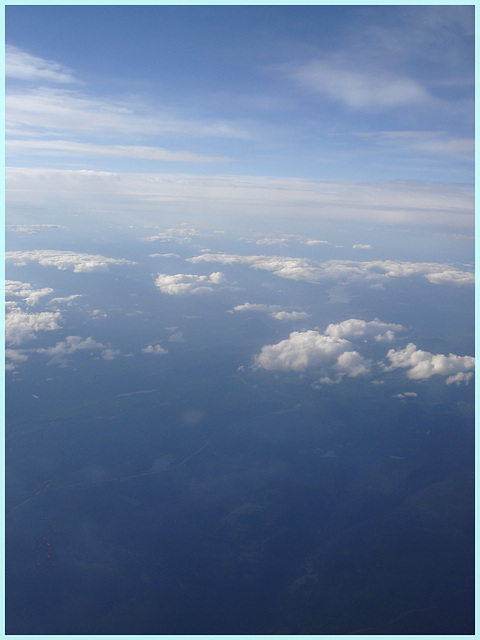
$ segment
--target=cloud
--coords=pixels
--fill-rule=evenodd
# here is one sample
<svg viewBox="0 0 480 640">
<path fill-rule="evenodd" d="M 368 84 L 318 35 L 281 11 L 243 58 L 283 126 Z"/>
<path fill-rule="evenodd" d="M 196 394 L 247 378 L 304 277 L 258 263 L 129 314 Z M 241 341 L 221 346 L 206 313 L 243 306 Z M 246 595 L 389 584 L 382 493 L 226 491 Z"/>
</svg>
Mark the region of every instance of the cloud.
<svg viewBox="0 0 480 640">
<path fill-rule="evenodd" d="M 353 247 L 355 249 L 362 249 L 367 250 L 372 249 L 372 246 L 369 244 L 354 244 Z"/>
<path fill-rule="evenodd" d="M 44 87 L 34 89 L 9 91 L 5 97 L 6 129 L 7 134 L 19 134 L 36 136 L 41 133 L 53 136 L 67 135 L 71 137 L 88 134 L 100 134 L 104 137 L 118 138 L 118 136 L 151 139 L 153 135 L 174 136 L 234 138 L 246 139 L 251 137 L 247 131 L 225 121 L 215 120 L 182 118 L 161 105 L 142 104 L 139 100 L 112 100 L 93 97 L 86 92 Z"/>
<path fill-rule="evenodd" d="M 224 216 L 244 217 L 254 203 L 257 212 L 263 216 L 299 216 L 316 220 L 357 221 L 390 225 L 407 225 L 439 228 L 454 228 L 456 233 L 473 229 L 474 219 L 474 189 L 470 185 L 413 182 L 369 183 L 341 182 L 325 182 L 285 177 L 219 176 L 155 173 L 122 173 L 42 168 L 11 167 L 6 169 L 6 197 L 8 207 L 53 207 L 80 206 L 80 211 L 96 213 L 100 207 L 104 215 L 118 222 L 120 210 L 130 223 L 133 210 L 139 220 L 152 221 L 157 219 L 158 206 L 170 204 L 186 212 L 191 209 L 192 201 L 198 214 L 220 213 Z"/>
<path fill-rule="evenodd" d="M 186 274 L 179 274 L 171 275 L 159 273 L 155 281 L 155 285 L 159 288 L 162 293 L 172 295 L 198 294 L 212 291 L 215 286 L 225 282 L 224 274 L 220 272 L 214 272 L 208 276 L 204 275 Z"/>
<path fill-rule="evenodd" d="M 20 225 L 9 224 L 6 227 L 6 231 L 10 232 L 23 233 L 30 235 L 34 235 L 39 233 L 43 230 L 48 229 L 66 229 L 62 225 L 46 224 Z"/>
<path fill-rule="evenodd" d="M 270 313 L 271 317 L 277 320 L 284 321 L 288 321 L 304 319 L 311 317 L 307 312 L 294 311 L 290 312 L 284 311 L 278 311 L 280 312 L 274 312 Z"/>
<path fill-rule="evenodd" d="M 353 339 L 364 337 L 372 337 L 379 342 L 391 342 L 395 337 L 395 332 L 406 331 L 402 325 L 390 323 L 384 323 L 377 319 L 369 322 L 352 318 L 337 324 L 329 324 L 324 333 L 327 335 L 340 338 Z"/>
<path fill-rule="evenodd" d="M 205 262 L 218 262 L 222 264 L 246 264 L 251 266 L 252 268 L 271 272 L 280 277 L 296 280 L 304 280 L 312 282 L 318 282 L 321 278 L 321 272 L 319 268 L 313 265 L 306 259 L 275 256 L 243 256 L 231 254 L 209 254 L 205 254 L 187 259 L 187 261 L 195 264 Z"/>
<path fill-rule="evenodd" d="M 82 340 L 81 336 L 69 336 L 63 341 L 57 342 L 54 347 L 40 348 L 35 350 L 37 353 L 44 354 L 50 358 L 47 365 L 57 364 L 61 366 L 65 366 L 67 362 L 67 356 L 79 351 L 90 351 L 101 350 L 101 357 L 108 360 L 113 358 L 120 352 L 107 347 L 101 343 L 97 342 L 91 337 Z"/>
<path fill-rule="evenodd" d="M 72 295 L 64 297 L 60 297 L 52 298 L 47 304 L 47 306 L 55 304 L 66 304 L 67 306 L 71 306 L 71 303 L 76 299 L 85 295 L 83 294 L 72 294 Z"/>
<path fill-rule="evenodd" d="M 143 238 L 143 240 L 152 242 L 154 241 L 167 242 L 186 243 L 191 242 L 192 238 L 197 237 L 201 235 L 197 229 L 189 227 L 183 227 L 179 228 L 171 228 L 157 234 L 156 235 Z M 180 257 L 174 254 L 163 254 L 166 256 L 173 256 Z"/>
<path fill-rule="evenodd" d="M 141 350 L 145 353 L 147 354 L 158 355 L 163 355 L 168 353 L 168 351 L 163 348 L 158 344 L 154 345 L 149 345 Z"/>
<path fill-rule="evenodd" d="M 125 264 L 137 264 L 134 262 L 120 258 L 110 258 L 99 255 L 86 254 L 67 251 L 41 250 L 34 250 L 30 251 L 7 251 L 5 255 L 6 260 L 14 261 L 16 266 L 25 266 L 28 261 L 35 262 L 43 266 L 53 266 L 60 270 L 72 269 L 76 273 L 99 271 L 107 271 L 110 265 Z"/>
<path fill-rule="evenodd" d="M 219 163 L 231 162 L 231 158 L 215 156 L 208 156 L 187 151 L 172 151 L 158 147 L 134 145 L 103 145 L 88 143 L 83 143 L 66 140 L 22 140 L 17 139 L 5 141 L 6 156 L 41 154 L 50 156 L 55 155 L 68 155 L 114 157 L 126 157 L 136 159 L 146 159 L 161 162 Z"/>
<path fill-rule="evenodd" d="M 344 63 L 337 57 L 326 60 L 313 60 L 296 68 L 290 72 L 291 77 L 305 87 L 342 104 L 350 110 L 375 112 L 411 106 L 426 106 L 431 103 L 432 99 L 425 88 L 413 78 L 373 67 L 370 64 L 368 70 L 354 67 L 351 60 Z"/>
<path fill-rule="evenodd" d="M 62 83 L 70 83 L 75 82 L 75 78 L 70 70 L 62 65 L 52 61 L 46 60 L 30 54 L 12 45 L 7 44 L 5 48 L 5 77 L 28 81 L 36 81 Z"/>
<path fill-rule="evenodd" d="M 471 356 L 461 356 L 450 354 L 447 356 L 440 354 L 434 354 L 417 349 L 416 344 L 410 343 L 403 349 L 397 350 L 392 349 L 388 351 L 387 356 L 391 362 L 390 366 L 386 367 L 386 371 L 398 368 L 404 368 L 408 369 L 406 373 L 409 378 L 415 380 L 423 380 L 428 379 L 435 375 L 446 376 L 446 384 L 450 384 L 454 383 L 458 384 L 463 383 L 467 384 L 472 377 L 475 366 L 475 358 Z"/>
<path fill-rule="evenodd" d="M 428 156 L 432 159 L 454 158 L 461 161 L 474 162 L 475 142 L 474 138 L 462 138 L 450 136 L 445 131 L 425 131 L 405 130 L 403 131 L 390 131 L 362 132 L 355 135 L 383 150 L 397 155 L 414 153 Z"/>
<path fill-rule="evenodd" d="M 6 298 L 13 297 L 18 297 L 23 299 L 28 306 L 32 306 L 38 303 L 41 297 L 52 294 L 53 290 L 52 288 L 34 289 L 30 283 L 24 283 L 20 281 L 5 280 L 5 294 Z"/>
<path fill-rule="evenodd" d="M 247 264 L 252 268 L 271 272 L 275 275 L 289 279 L 318 283 L 325 279 L 339 279 L 353 281 L 361 279 L 372 281 L 386 281 L 390 278 L 409 277 L 421 275 L 428 279 L 432 284 L 473 285 L 475 280 L 474 272 L 461 270 L 451 265 L 435 263 L 423 263 L 403 262 L 387 260 L 383 261 L 377 260 L 369 261 L 332 260 L 321 263 L 314 262 L 306 259 L 277 256 L 243 256 L 232 254 L 212 254 L 206 253 L 186 260 L 192 263 L 215 262 L 227 265 L 240 264 Z"/>
<path fill-rule="evenodd" d="M 101 355 L 102 359 L 107 360 L 112 360 L 116 357 L 121 354 L 120 350 L 111 348 L 105 348 L 101 353 Z"/>
<path fill-rule="evenodd" d="M 269 305 L 258 303 L 250 303 L 248 302 L 241 305 L 235 306 L 231 312 L 235 311 L 240 312 L 258 312 L 267 313 L 274 319 L 282 321 L 287 321 L 305 319 L 311 316 L 307 312 L 293 311 L 289 312 L 281 309 L 281 307 L 277 305 Z"/>
<path fill-rule="evenodd" d="M 13 349 L 5 349 L 5 359 L 6 361 L 5 366 L 5 370 L 10 371 L 15 371 L 17 367 L 15 366 L 19 363 L 24 362 L 29 358 L 26 354 L 20 351 Z"/>
<path fill-rule="evenodd" d="M 267 345 L 262 348 L 260 354 L 254 357 L 254 367 L 272 371 L 289 371 L 302 372 L 308 369 L 319 370 L 325 373 L 329 370 L 336 376 L 333 380 L 327 375 L 317 382 L 339 382 L 346 376 L 353 378 L 362 375 L 370 374 L 371 363 L 357 352 L 353 350 L 350 342 L 342 338 L 328 336 L 312 330 L 290 333 L 289 338 L 273 345 Z"/>
<path fill-rule="evenodd" d="M 394 398 L 397 398 L 402 399 L 410 397 L 418 397 L 418 394 L 414 392 L 407 392 L 403 393 L 399 393 L 391 396 Z"/>
<path fill-rule="evenodd" d="M 346 340 L 323 335 L 317 331 L 310 330 L 302 332 L 292 332 L 288 338 L 276 344 L 262 347 L 260 354 L 254 357 L 254 365 L 267 370 L 294 371 L 304 371 L 310 368 L 316 368 L 335 363 L 340 355 L 349 349 L 350 343 Z"/>
<path fill-rule="evenodd" d="M 63 319 L 59 311 L 51 312 L 27 313 L 14 306 L 5 316 L 5 324 L 6 344 L 13 346 L 17 346 L 27 341 L 35 338 L 38 332 L 49 331 L 56 330 L 60 328 L 59 322 Z"/>
<path fill-rule="evenodd" d="M 176 332 L 172 334 L 168 339 L 169 342 L 181 343 L 185 342 L 185 341 L 183 337 L 183 332 Z"/>
<path fill-rule="evenodd" d="M 351 377 L 356 377 L 360 375 L 367 375 L 370 371 L 370 362 L 366 360 L 356 351 L 347 351 L 340 354 L 334 368 L 341 374 L 345 374 Z"/>
</svg>

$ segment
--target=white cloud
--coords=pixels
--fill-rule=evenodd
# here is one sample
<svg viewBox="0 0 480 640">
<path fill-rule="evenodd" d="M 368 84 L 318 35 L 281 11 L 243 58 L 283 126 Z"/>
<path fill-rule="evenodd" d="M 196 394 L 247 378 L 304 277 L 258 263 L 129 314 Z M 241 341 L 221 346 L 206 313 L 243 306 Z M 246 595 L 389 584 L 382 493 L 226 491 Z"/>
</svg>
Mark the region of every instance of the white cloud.
<svg viewBox="0 0 480 640">
<path fill-rule="evenodd" d="M 132 210 L 140 221 L 156 221 L 159 205 L 173 204 L 182 211 L 190 210 L 193 201 L 198 214 L 210 214 L 222 212 L 222 216 L 242 218 L 255 202 L 256 211 L 263 216 L 300 216 L 317 220 L 358 221 L 359 217 L 366 223 L 453 228 L 457 234 L 474 228 L 474 189 L 467 185 L 411 182 L 389 183 L 324 182 L 284 177 L 219 176 L 155 173 L 121 173 L 38 168 L 11 167 L 6 169 L 6 197 L 8 206 L 56 208 L 70 206 L 81 207 L 81 212 L 97 212 L 99 208 L 113 220 L 118 221 L 120 210 L 130 222 Z"/>
<path fill-rule="evenodd" d="M 149 254 L 149 257 L 154 258 L 162 257 L 163 258 L 173 258 L 178 259 L 182 257 L 178 254 L 174 253 L 156 253 L 154 254 Z"/>
<path fill-rule="evenodd" d="M 43 230 L 54 229 L 64 229 L 63 225 L 45 224 L 21 225 L 10 224 L 6 225 L 6 231 L 10 232 L 23 233 L 30 235 L 34 235 L 39 233 Z"/>
<path fill-rule="evenodd" d="M 302 332 L 291 332 L 289 338 L 273 345 L 264 346 L 254 360 L 255 366 L 268 370 L 295 371 L 303 371 L 310 368 L 322 367 L 335 363 L 340 355 L 349 349 L 351 345 L 347 340 L 323 335 L 317 331 L 309 330 Z"/>
<path fill-rule="evenodd" d="M 310 262 L 306 259 L 275 256 L 244 256 L 229 254 L 206 254 L 186 259 L 191 263 L 213 262 L 218 262 L 222 264 L 249 264 L 252 268 L 271 272 L 280 277 L 296 280 L 305 280 L 311 282 L 318 282 L 321 278 L 321 271 L 318 267 L 312 266 Z"/>
<path fill-rule="evenodd" d="M 288 321 L 304 319 L 311 317 L 307 312 L 294 311 L 290 312 L 284 311 L 278 311 L 280 312 L 274 312 L 270 313 L 271 317 L 277 320 L 284 321 Z"/>
<path fill-rule="evenodd" d="M 368 244 L 354 244 L 353 247 L 355 249 L 360 249 L 367 250 L 372 249 L 372 245 Z"/>
<path fill-rule="evenodd" d="M 29 81 L 43 81 L 61 83 L 69 83 L 76 81 L 69 69 L 55 62 L 43 59 L 28 53 L 12 45 L 7 44 L 5 48 L 5 77 Z"/>
<path fill-rule="evenodd" d="M 117 139 L 120 134 L 125 137 L 132 136 L 150 139 L 155 135 L 182 135 L 194 137 L 250 138 L 250 133 L 225 121 L 215 120 L 183 118 L 159 104 L 142 104 L 139 100 L 117 101 L 90 96 L 86 91 L 82 92 L 68 89 L 56 89 L 43 86 L 35 89 L 9 91 L 5 100 L 7 134 L 36 135 L 40 134 L 77 136 L 81 134 L 99 134 Z"/>
<path fill-rule="evenodd" d="M 208 276 L 204 275 L 186 274 L 179 274 L 171 275 L 159 273 L 155 281 L 155 285 L 159 288 L 162 293 L 173 295 L 198 294 L 200 293 L 211 292 L 216 285 L 222 284 L 225 280 L 224 274 L 220 272 L 214 272 Z"/>
<path fill-rule="evenodd" d="M 17 367 L 15 366 L 19 363 L 24 362 L 29 358 L 24 352 L 12 349 L 5 349 L 5 369 L 8 371 L 15 371 Z"/>
<path fill-rule="evenodd" d="M 474 272 L 466 272 L 451 268 L 447 268 L 441 271 L 433 271 L 424 275 L 432 284 L 446 284 L 469 285 L 474 285 L 475 281 L 475 276 Z"/>
<path fill-rule="evenodd" d="M 40 298 L 53 293 L 53 288 L 34 289 L 30 283 L 24 283 L 20 281 L 16 281 L 6 280 L 5 285 L 5 294 L 6 298 L 12 297 L 18 297 L 23 299 L 28 306 L 33 306 L 39 302 Z"/>
<path fill-rule="evenodd" d="M 200 236 L 200 232 L 197 229 L 189 227 L 182 227 L 180 228 L 171 228 L 157 234 L 156 235 L 143 238 L 143 240 L 152 242 L 154 241 L 184 243 L 191 242 L 192 238 Z M 177 254 L 163 254 L 166 256 L 174 256 Z M 156 255 L 162 255 L 161 253 Z"/>
<path fill-rule="evenodd" d="M 120 350 L 111 348 L 105 348 L 101 353 L 101 355 L 102 359 L 107 360 L 112 360 L 121 353 Z"/>
<path fill-rule="evenodd" d="M 29 313 L 24 312 L 17 307 L 14 307 L 5 314 L 5 324 L 6 342 L 8 345 L 17 346 L 27 341 L 35 338 L 37 332 L 56 330 L 60 328 L 59 322 L 63 319 L 59 311 L 51 312 Z"/>
<path fill-rule="evenodd" d="M 367 375 L 370 371 L 370 362 L 366 360 L 356 351 L 347 351 L 339 355 L 337 362 L 334 367 L 340 374 L 345 374 L 351 377 L 356 377 L 360 375 Z"/>
<path fill-rule="evenodd" d="M 279 277 L 316 283 L 326 279 L 340 279 L 349 281 L 364 280 L 385 282 L 390 278 L 423 276 L 434 284 L 474 285 L 475 275 L 473 271 L 463 271 L 449 264 L 403 262 L 387 260 L 360 261 L 342 260 L 331 260 L 321 263 L 301 258 L 257 255 L 243 256 L 232 254 L 214 254 L 206 253 L 186 260 L 192 263 L 215 262 L 228 265 L 239 264 L 247 264 L 252 268 L 271 272 Z"/>
<path fill-rule="evenodd" d="M 360 68 L 355 69 L 350 59 L 347 64 L 335 58 L 328 60 L 313 60 L 297 68 L 291 72 L 291 76 L 304 86 L 344 105 L 351 110 L 374 111 L 381 111 L 394 108 L 402 108 L 410 105 L 421 106 L 426 106 L 432 101 L 427 91 L 414 79 L 394 73 L 388 73 L 369 64 L 368 70 Z"/>
<path fill-rule="evenodd" d="M 424 154 L 436 159 L 444 157 L 454 158 L 458 160 L 471 162 L 474 160 L 475 144 L 474 138 L 464 138 L 452 137 L 443 131 L 406 131 L 382 131 L 357 133 L 356 136 L 380 146 L 399 156 L 403 153 L 409 153 Z"/>
<path fill-rule="evenodd" d="M 136 159 L 146 159 L 161 162 L 220 163 L 231 162 L 230 158 L 193 153 L 188 151 L 173 151 L 158 147 L 135 145 L 103 145 L 77 142 L 66 140 L 48 140 L 44 139 L 32 140 L 9 139 L 5 143 L 6 157 L 26 154 L 45 155 L 66 155 L 114 157 L 126 157 Z"/>
<path fill-rule="evenodd" d="M 107 271 L 110 265 L 125 264 L 136 264 L 132 261 L 120 258 L 110 258 L 99 255 L 86 254 L 69 251 L 41 250 L 33 250 L 31 251 L 8 251 L 4 254 L 6 260 L 14 261 L 15 266 L 25 266 L 28 261 L 35 262 L 43 266 L 53 266 L 60 270 L 74 269 L 72 270 L 77 273 L 99 271 Z"/>
<path fill-rule="evenodd" d="M 83 294 L 72 294 L 72 295 L 64 297 L 57 297 L 50 300 L 47 304 L 47 306 L 55 304 L 66 304 L 67 306 L 71 306 L 71 303 L 76 299 L 85 295 Z"/>
<path fill-rule="evenodd" d="M 397 398 L 402 399 L 410 397 L 418 397 L 418 394 L 414 392 L 407 392 L 403 393 L 399 393 L 391 396 L 394 398 Z"/>
<path fill-rule="evenodd" d="M 471 356 L 460 356 L 452 354 L 446 356 L 442 354 L 434 354 L 417 349 L 416 344 L 410 343 L 403 349 L 396 350 L 392 349 L 388 351 L 387 356 L 392 364 L 385 369 L 390 370 L 398 368 L 404 368 L 408 369 L 406 373 L 410 379 L 419 380 L 428 379 L 434 375 L 447 376 L 446 383 L 450 384 L 454 383 L 458 384 L 463 383 L 467 384 L 472 377 L 475 366 L 475 358 Z"/>
<path fill-rule="evenodd" d="M 163 355 L 168 353 L 168 351 L 163 348 L 158 344 L 154 345 L 149 345 L 141 350 L 145 353 L 147 354 L 158 355 Z"/>
<path fill-rule="evenodd" d="M 281 311 L 281 307 L 277 305 L 270 305 L 259 303 L 254 303 L 246 302 L 245 304 L 238 305 L 233 308 L 234 311 L 245 312 L 251 312 L 249 311 L 258 312 L 266 312 L 264 313 L 273 312 Z"/>
<path fill-rule="evenodd" d="M 335 337 L 350 339 L 354 339 L 362 337 L 373 337 L 377 341 L 391 342 L 395 337 L 395 332 L 406 331 L 402 325 L 390 323 L 384 323 L 377 319 L 369 322 L 352 318 L 337 324 L 329 324 L 325 331 L 325 335 L 329 335 Z"/>
<path fill-rule="evenodd" d="M 44 354 L 50 358 L 47 365 L 57 364 L 65 367 L 67 360 L 66 356 L 70 355 L 78 351 L 90 351 L 101 350 L 103 358 L 105 353 L 105 359 L 112 359 L 118 352 L 106 347 L 101 343 L 97 342 L 91 337 L 82 340 L 81 336 L 67 336 L 65 341 L 57 342 L 54 347 L 40 348 L 35 350 L 38 353 Z"/>
<path fill-rule="evenodd" d="M 236 305 L 230 313 L 234 311 L 241 312 L 256 312 L 267 313 L 274 319 L 282 321 L 287 321 L 304 319 L 310 317 L 309 313 L 297 311 L 288 311 L 282 310 L 280 306 L 276 305 L 268 305 L 260 303 L 250 303 L 248 302 L 241 305 Z"/>
<path fill-rule="evenodd" d="M 177 332 L 173 334 L 168 338 L 169 343 L 170 342 L 181 343 L 185 342 L 185 341 L 183 337 L 183 332 Z"/>
</svg>

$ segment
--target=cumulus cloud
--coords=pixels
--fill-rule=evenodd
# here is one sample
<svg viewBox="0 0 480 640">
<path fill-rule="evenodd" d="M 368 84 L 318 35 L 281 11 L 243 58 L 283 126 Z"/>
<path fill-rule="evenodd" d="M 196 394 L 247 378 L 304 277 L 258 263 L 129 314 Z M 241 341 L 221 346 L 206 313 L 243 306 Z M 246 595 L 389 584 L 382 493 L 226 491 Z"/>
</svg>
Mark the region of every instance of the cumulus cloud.
<svg viewBox="0 0 480 640">
<path fill-rule="evenodd" d="M 34 289 L 30 283 L 26 283 L 19 281 L 6 280 L 5 285 L 5 298 L 14 297 L 21 298 L 28 306 L 32 306 L 38 303 L 41 297 L 52 294 L 53 288 Z"/>
<path fill-rule="evenodd" d="M 205 253 L 205 254 L 187 259 L 191 263 L 216 262 L 227 265 L 238 264 L 246 264 L 251 266 L 252 268 L 271 272 L 280 277 L 295 280 L 304 280 L 312 282 L 318 282 L 321 278 L 321 270 L 306 259 L 277 256 L 243 256 L 232 254 L 219 253 L 215 254 Z"/>
<path fill-rule="evenodd" d="M 307 312 L 294 311 L 290 312 L 286 311 L 278 311 L 280 312 L 274 312 L 270 313 L 271 317 L 277 320 L 284 321 L 290 321 L 304 319 L 311 317 Z"/>
<path fill-rule="evenodd" d="M 377 319 L 369 322 L 353 318 L 335 324 L 329 324 L 323 333 L 317 330 L 311 330 L 292 332 L 288 338 L 276 344 L 264 346 L 259 354 L 254 357 L 254 367 L 268 370 L 295 371 L 317 370 L 323 374 L 317 383 L 338 383 L 346 376 L 352 378 L 371 374 L 372 361 L 367 359 L 356 350 L 352 342 L 360 340 L 391 341 L 395 339 L 395 333 L 406 329 L 401 325 L 383 322 Z"/>
<path fill-rule="evenodd" d="M 373 283 L 378 282 L 385 282 L 392 278 L 423 276 L 433 284 L 474 285 L 475 275 L 473 271 L 464 271 L 452 265 L 438 263 L 412 262 L 405 262 L 386 260 L 361 261 L 341 260 L 330 260 L 321 263 L 302 258 L 256 255 L 244 256 L 232 254 L 219 253 L 215 254 L 206 253 L 186 260 L 193 263 L 215 262 L 227 265 L 240 264 L 246 264 L 252 268 L 271 272 L 275 275 L 283 278 L 318 283 L 326 279 L 349 281 L 367 280 Z"/>
<path fill-rule="evenodd" d="M 457 385 L 461 383 L 467 384 L 472 377 L 475 366 L 475 358 L 471 356 L 466 356 L 435 354 L 417 349 L 416 344 L 410 343 L 403 349 L 396 350 L 392 349 L 388 351 L 387 356 L 392 364 L 385 369 L 390 370 L 398 368 L 407 368 L 406 374 L 409 378 L 415 380 L 423 380 L 428 379 L 435 375 L 446 376 L 446 384 L 456 383 Z"/>
<path fill-rule="evenodd" d="M 354 339 L 362 337 L 374 337 L 375 341 L 386 342 L 390 342 L 394 340 L 395 336 L 395 332 L 406 331 L 402 325 L 390 323 L 384 323 L 377 319 L 369 322 L 352 318 L 340 323 L 328 325 L 325 331 L 325 335 L 329 335 L 335 337 L 350 339 Z"/>
<path fill-rule="evenodd" d="M 35 338 L 37 333 L 40 332 L 56 330 L 60 328 L 59 322 L 63 319 L 59 311 L 53 312 L 27 313 L 17 307 L 13 307 L 6 313 L 5 320 L 5 326 L 6 344 L 13 346 L 17 346 L 27 341 Z"/>
<path fill-rule="evenodd" d="M 212 291 L 215 286 L 225 282 L 224 274 L 220 272 L 215 272 L 207 276 L 208 275 L 180 274 L 171 275 L 159 273 L 155 281 L 155 284 L 163 294 L 175 295 L 198 294 Z"/>
<path fill-rule="evenodd" d="M 181 228 L 171 228 L 154 235 L 154 236 L 145 237 L 143 240 L 152 242 L 156 241 L 163 242 L 169 242 L 184 243 L 191 242 L 192 238 L 200 236 L 200 232 L 196 229 L 191 227 L 182 226 Z"/>
<path fill-rule="evenodd" d="M 251 312 L 249 311 L 267 313 L 274 319 L 282 321 L 287 321 L 304 319 L 310 317 L 309 313 L 297 311 L 286 311 L 277 305 L 270 305 L 259 303 L 250 303 L 249 302 L 236 306 L 229 312 L 232 313 L 233 311 L 240 312 Z"/>
<path fill-rule="evenodd" d="M 406 392 L 402 393 L 399 393 L 391 396 L 394 398 L 403 399 L 410 397 L 418 397 L 418 394 L 415 392 Z"/>
<path fill-rule="evenodd" d="M 372 249 L 372 245 L 368 244 L 354 244 L 353 247 L 355 249 L 360 249 L 367 250 Z"/>
<path fill-rule="evenodd" d="M 66 251 L 44 250 L 33 250 L 31 251 L 7 251 L 5 255 L 5 259 L 14 262 L 15 266 L 24 266 L 29 262 L 36 262 L 43 266 L 53 266 L 60 270 L 65 270 L 72 269 L 76 273 L 100 271 L 107 271 L 110 265 L 127 264 L 135 264 L 134 262 L 121 258 L 109 258 L 97 254 L 95 255 Z"/>
<path fill-rule="evenodd" d="M 57 364 L 64 367 L 67 363 L 67 356 L 79 351 L 93 351 L 100 350 L 102 358 L 107 359 L 111 359 L 120 352 L 107 347 L 103 344 L 96 341 L 91 337 L 82 340 L 81 336 L 67 336 L 65 341 L 57 342 L 55 346 L 51 347 L 35 349 L 37 353 L 44 354 L 50 358 L 47 365 Z"/>
<path fill-rule="evenodd" d="M 319 382 L 339 382 L 344 376 L 355 377 L 369 374 L 371 362 L 362 357 L 358 352 L 353 350 L 350 342 L 344 339 L 325 335 L 313 330 L 299 332 L 292 332 L 289 338 L 273 345 L 265 345 L 254 359 L 254 367 L 273 371 L 291 371 L 302 372 L 309 369 L 322 371 L 326 373 L 329 369 L 337 376 L 333 381 L 329 376 L 325 375 Z"/>
<path fill-rule="evenodd" d="M 341 374 L 345 374 L 351 377 L 356 377 L 360 375 L 367 375 L 370 371 L 370 361 L 366 360 L 356 351 L 346 351 L 340 354 L 334 368 Z"/>
<path fill-rule="evenodd" d="M 13 349 L 5 349 L 5 371 L 15 371 L 18 363 L 25 362 L 28 358 L 27 354 L 21 351 Z"/>
<path fill-rule="evenodd" d="M 323 335 L 317 331 L 310 330 L 302 332 L 291 332 L 289 338 L 273 345 L 267 345 L 262 348 L 260 354 L 255 357 L 254 362 L 256 366 L 268 370 L 295 371 L 303 371 L 309 368 L 315 368 L 335 363 L 339 356 L 350 348 L 350 343 L 346 340 Z"/>
<path fill-rule="evenodd" d="M 154 345 L 149 345 L 141 350 L 145 353 L 147 354 L 158 355 L 163 355 L 168 353 L 168 351 L 163 348 L 158 344 Z"/>
</svg>

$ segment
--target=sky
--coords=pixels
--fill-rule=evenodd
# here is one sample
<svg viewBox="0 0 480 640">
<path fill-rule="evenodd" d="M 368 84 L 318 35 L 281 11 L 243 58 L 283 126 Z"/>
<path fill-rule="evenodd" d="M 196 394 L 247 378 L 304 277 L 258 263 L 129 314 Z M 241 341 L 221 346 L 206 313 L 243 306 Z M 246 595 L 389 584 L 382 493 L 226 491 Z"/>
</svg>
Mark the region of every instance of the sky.
<svg viewBox="0 0 480 640">
<path fill-rule="evenodd" d="M 59 6 L 6 6 L 6 564 L 6 625 L 15 635 L 217 635 L 470 634 L 474 625 L 475 318 L 474 215 L 474 6 Z"/>
<path fill-rule="evenodd" d="M 169 214 L 209 223 L 214 218 L 229 222 L 260 216 L 282 218 L 300 217 L 318 222 L 342 221 L 419 227 L 471 235 L 473 230 L 474 122 L 474 6 L 310 6 L 300 7 L 208 6 L 6 6 L 6 94 L 7 212 L 21 222 L 57 222 L 70 216 L 113 222 L 127 222 L 133 214 L 147 224 Z"/>
</svg>

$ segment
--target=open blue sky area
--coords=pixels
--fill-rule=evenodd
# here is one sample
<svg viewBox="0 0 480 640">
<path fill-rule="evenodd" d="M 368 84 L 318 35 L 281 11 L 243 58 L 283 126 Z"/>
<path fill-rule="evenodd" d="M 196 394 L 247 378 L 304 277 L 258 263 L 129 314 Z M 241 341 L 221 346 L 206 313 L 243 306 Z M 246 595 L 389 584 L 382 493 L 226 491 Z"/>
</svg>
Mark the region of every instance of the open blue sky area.
<svg viewBox="0 0 480 640">
<path fill-rule="evenodd" d="M 122 205 L 147 214 L 160 204 L 179 212 L 209 214 L 221 211 L 224 217 L 252 214 L 291 214 L 293 210 L 320 219 L 355 218 L 389 224 L 408 223 L 473 229 L 474 127 L 474 6 L 308 6 L 304 7 L 260 6 L 7 6 L 6 11 L 7 137 L 7 201 L 18 211 L 45 205 L 45 184 L 50 184 L 48 201 L 81 212 L 100 210 L 108 217 Z"/>
</svg>

